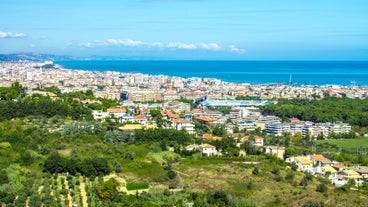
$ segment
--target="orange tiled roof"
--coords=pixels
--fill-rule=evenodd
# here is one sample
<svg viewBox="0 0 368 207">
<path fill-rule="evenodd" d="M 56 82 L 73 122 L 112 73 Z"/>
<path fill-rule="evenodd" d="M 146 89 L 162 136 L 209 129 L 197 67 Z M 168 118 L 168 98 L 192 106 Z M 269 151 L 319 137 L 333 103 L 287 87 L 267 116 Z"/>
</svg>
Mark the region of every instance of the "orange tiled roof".
<svg viewBox="0 0 368 207">
<path fill-rule="evenodd" d="M 218 119 L 210 117 L 204 116 L 199 116 L 194 118 L 201 121 L 209 122 L 213 122 L 217 120 Z"/>
<path fill-rule="evenodd" d="M 181 118 L 177 118 L 170 121 L 174 123 L 180 122 L 183 120 Z"/>
<path fill-rule="evenodd" d="M 199 138 L 207 139 L 211 138 L 211 134 L 206 133 L 202 135 L 203 136 Z"/>
<path fill-rule="evenodd" d="M 292 122 L 299 122 L 301 121 L 297 118 L 289 118 L 289 121 Z"/>
<path fill-rule="evenodd" d="M 109 108 L 108 107 L 107 112 L 114 113 L 126 113 L 126 109 L 124 108 Z"/>
<path fill-rule="evenodd" d="M 332 167 L 340 169 L 344 167 L 342 164 L 336 164 Z"/>
<path fill-rule="evenodd" d="M 194 113 L 201 112 L 201 109 L 198 108 L 196 109 L 191 110 L 191 113 Z"/>
<path fill-rule="evenodd" d="M 180 116 L 178 114 L 174 114 L 170 112 L 167 112 L 167 116 L 170 118 L 175 118 Z"/>
<path fill-rule="evenodd" d="M 137 115 L 133 117 L 136 119 L 141 119 L 146 118 L 142 115 Z"/>
<path fill-rule="evenodd" d="M 314 154 L 310 156 L 312 157 L 311 158 L 316 161 L 321 161 L 325 159 L 325 157 L 323 155 L 319 154 Z"/>
</svg>

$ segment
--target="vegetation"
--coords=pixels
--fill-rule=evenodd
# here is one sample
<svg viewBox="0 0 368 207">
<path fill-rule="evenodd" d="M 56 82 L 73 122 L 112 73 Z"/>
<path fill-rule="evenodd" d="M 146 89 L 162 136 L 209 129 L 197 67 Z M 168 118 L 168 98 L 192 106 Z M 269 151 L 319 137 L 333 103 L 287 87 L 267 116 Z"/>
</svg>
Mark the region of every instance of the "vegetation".
<svg viewBox="0 0 368 207">
<path fill-rule="evenodd" d="M 87 99 L 96 99 L 91 92 L 60 94 L 55 87 L 46 89 L 54 93 L 58 93 L 60 98 L 56 100 L 40 95 L 26 97 L 20 85 L 0 89 L 3 98 L 0 102 L 2 106 L 0 125 L 0 202 L 2 206 L 66 206 L 72 205 L 97 207 L 104 206 L 275 206 L 368 206 L 367 183 L 354 192 L 348 187 L 336 188 L 332 185 L 303 173 L 296 171 L 295 166 L 287 167 L 286 163 L 276 157 L 262 154 L 259 149 L 250 142 L 237 148 L 234 139 L 226 137 L 223 127 L 208 127 L 208 130 L 219 136 L 223 136 L 223 140 L 194 140 L 193 136 L 184 131 L 160 128 L 156 129 L 137 130 L 133 132 L 119 132 L 108 123 L 93 122 L 90 118 L 90 107 L 82 104 L 72 98 Z M 183 149 L 187 145 L 195 143 L 201 142 L 212 144 L 222 151 L 223 156 L 207 157 L 197 152 L 189 152 Z M 267 142 L 282 143 L 289 139 L 290 145 L 287 150 L 290 155 L 306 152 L 304 148 L 295 145 L 296 141 L 291 137 L 267 137 Z M 15 114 L 9 114 L 4 112 L 14 110 L 7 108 L 17 106 L 20 111 Z M 102 101 L 101 109 L 115 104 Z M 257 134 L 264 136 L 260 130 L 248 134 L 253 137 Z M 239 157 L 239 150 L 247 151 L 247 156 Z M 35 106 L 41 102 L 45 105 L 42 109 Z M 161 115 L 156 111 L 155 119 Z M 344 156 L 344 151 L 338 155 Z"/>
<path fill-rule="evenodd" d="M 130 182 L 129 182 L 127 182 L 126 186 L 127 190 L 134 190 L 147 189 L 149 188 L 149 184 L 147 183 Z"/>
<path fill-rule="evenodd" d="M 336 98 L 327 96 L 323 99 L 319 100 L 299 99 L 291 99 L 293 100 L 282 99 L 278 100 L 278 105 L 271 104 L 262 107 L 262 113 L 270 115 L 270 114 L 278 116 L 285 120 L 288 118 L 295 117 L 301 120 L 316 122 L 334 122 L 341 121 L 346 122 L 354 126 L 364 127 L 368 127 L 368 122 L 365 120 L 368 120 L 368 99 L 361 100 L 361 99 L 340 98 Z"/>
</svg>

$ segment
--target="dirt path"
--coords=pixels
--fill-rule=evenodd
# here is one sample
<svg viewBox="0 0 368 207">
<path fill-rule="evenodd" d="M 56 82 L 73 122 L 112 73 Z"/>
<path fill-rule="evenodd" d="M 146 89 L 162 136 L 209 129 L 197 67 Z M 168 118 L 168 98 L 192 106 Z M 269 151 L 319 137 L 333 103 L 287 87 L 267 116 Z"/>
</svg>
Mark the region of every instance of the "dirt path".
<svg viewBox="0 0 368 207">
<path fill-rule="evenodd" d="M 69 204 L 68 207 L 72 207 L 72 204 L 73 202 L 71 197 L 69 191 L 68 192 L 65 199 L 69 201 L 68 204 Z M 65 179 L 65 183 L 66 189 L 68 189 L 68 185 L 69 187 L 67 179 Z"/>
<path fill-rule="evenodd" d="M 82 207 L 88 207 L 87 198 L 86 192 L 85 189 L 85 183 L 83 181 L 83 177 L 79 177 L 80 185 L 79 184 L 80 191 L 82 198 Z"/>
</svg>

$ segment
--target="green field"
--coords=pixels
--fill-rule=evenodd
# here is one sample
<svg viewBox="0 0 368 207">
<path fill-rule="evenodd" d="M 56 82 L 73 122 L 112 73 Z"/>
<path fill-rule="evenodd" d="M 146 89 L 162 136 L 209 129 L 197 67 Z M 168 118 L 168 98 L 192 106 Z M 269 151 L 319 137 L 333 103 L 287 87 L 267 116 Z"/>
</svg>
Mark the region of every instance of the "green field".
<svg viewBox="0 0 368 207">
<path fill-rule="evenodd" d="M 363 148 L 368 148 L 368 137 L 359 137 L 361 138 L 352 139 L 348 139 L 330 140 L 319 140 L 315 143 L 319 144 L 323 144 L 326 143 L 330 144 L 335 145 L 339 148 L 349 149 L 362 147 Z"/>
</svg>

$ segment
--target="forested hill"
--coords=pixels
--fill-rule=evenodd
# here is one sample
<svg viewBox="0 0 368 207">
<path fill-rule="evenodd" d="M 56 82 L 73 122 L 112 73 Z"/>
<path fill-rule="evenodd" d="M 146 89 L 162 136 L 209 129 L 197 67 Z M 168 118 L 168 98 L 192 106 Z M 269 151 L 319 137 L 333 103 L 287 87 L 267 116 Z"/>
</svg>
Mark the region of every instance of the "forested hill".
<svg viewBox="0 0 368 207">
<path fill-rule="evenodd" d="M 346 122 L 354 126 L 364 127 L 368 127 L 368 99 L 360 100 L 362 99 L 339 98 L 331 97 L 327 97 L 320 100 L 296 99 L 292 100 L 282 99 L 278 100 L 278 105 L 266 105 L 261 108 L 263 115 L 275 115 L 280 117 L 284 120 L 288 118 L 295 117 L 301 120 L 307 121 L 318 122 L 332 122 L 341 121 Z"/>
</svg>

